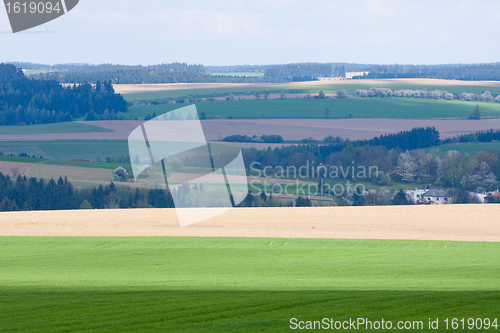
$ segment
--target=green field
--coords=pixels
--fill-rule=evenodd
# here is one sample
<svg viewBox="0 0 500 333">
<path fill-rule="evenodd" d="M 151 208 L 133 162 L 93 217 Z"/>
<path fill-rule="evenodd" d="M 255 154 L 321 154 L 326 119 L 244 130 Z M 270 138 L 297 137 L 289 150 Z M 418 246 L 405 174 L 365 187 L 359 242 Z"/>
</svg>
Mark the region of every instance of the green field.
<svg viewBox="0 0 500 333">
<path fill-rule="evenodd" d="M 80 133 L 103 132 L 112 132 L 112 130 L 107 129 L 100 127 L 92 125 L 73 122 L 64 122 L 62 123 L 46 124 L 23 126 L 0 126 L 0 135 L 10 135 L 50 133 Z"/>
<path fill-rule="evenodd" d="M 428 152 L 432 152 L 436 153 L 441 156 L 445 155 L 447 151 L 453 150 L 457 151 L 462 154 L 474 155 L 481 151 L 491 151 L 500 152 L 500 142 L 492 142 L 490 143 L 464 143 L 448 144 L 436 147 L 429 148 L 425 149 L 427 153 Z"/>
<path fill-rule="evenodd" d="M 60 160 L 51 160 L 35 158 L 18 157 L 4 156 L 0 156 L 0 161 L 23 163 L 39 164 L 60 165 L 78 167 L 92 168 L 107 169 L 113 170 L 121 166 L 125 168 L 131 174 L 131 165 L 128 163 L 113 163 L 91 162 L 93 163 L 76 161 Z"/>
<path fill-rule="evenodd" d="M 42 74 L 54 72 L 56 72 L 59 70 L 51 69 L 25 69 L 27 70 L 23 70 L 23 71 L 26 76 L 38 74 Z"/>
<path fill-rule="evenodd" d="M 367 84 L 360 80 L 358 84 L 324 84 L 312 86 L 293 86 L 285 84 L 278 86 L 246 87 L 240 87 L 200 89 L 189 89 L 139 93 L 129 94 L 123 95 L 127 101 L 143 101 L 155 99 L 173 99 L 177 97 L 194 97 L 198 98 L 216 96 L 226 96 L 230 94 L 252 94 L 257 91 L 262 93 L 267 91 L 276 93 L 277 92 L 286 91 L 289 93 L 294 93 L 317 94 L 322 91 L 327 94 L 335 94 L 339 90 L 346 90 L 349 95 L 353 95 L 356 89 L 368 89 L 372 87 L 379 87 L 390 88 L 393 90 L 406 89 L 415 90 L 419 89 L 436 90 L 445 90 L 451 93 L 458 94 L 465 92 L 480 94 L 485 91 L 489 91 L 495 96 L 500 94 L 500 87 L 462 86 L 458 86 L 452 85 L 448 86 L 434 85 L 436 86 L 422 85 L 388 84 Z"/>
<path fill-rule="evenodd" d="M 289 332 L 290 319 L 319 320 L 326 317 L 341 320 L 360 317 L 372 320 L 410 321 L 421 320 L 427 325 L 428 318 L 439 318 L 442 329 L 444 318 L 500 318 L 499 247 L 497 243 L 426 241 L 285 239 L 239 238 L 179 238 L 157 237 L 148 238 L 0 237 L 0 331 L 5 332 L 73 332 L 77 331 L 140 332 Z"/>
<path fill-rule="evenodd" d="M 0 150 L 4 155 L 11 154 L 17 155 L 24 152 L 31 156 L 35 155 L 38 159 L 41 155 L 45 159 L 65 160 L 74 159 L 87 159 L 97 161 L 98 154 L 104 161 L 105 157 L 128 155 L 128 144 L 126 140 L 111 140 L 107 141 L 91 140 L 60 140 L 58 141 L 0 141 Z"/>
<path fill-rule="evenodd" d="M 205 112 L 206 116 L 210 118 L 216 117 L 249 118 L 323 118 L 326 106 L 330 110 L 332 118 L 346 118 L 350 117 L 361 118 L 383 117 L 396 118 L 442 118 L 465 117 L 472 113 L 475 106 L 479 104 L 483 116 L 500 117 L 500 103 L 490 103 L 404 98 L 348 98 L 346 99 L 310 99 L 258 100 L 243 100 L 196 103 L 198 113 Z M 164 104 L 162 105 L 154 105 L 130 107 L 127 114 L 132 117 L 144 117 L 148 114 L 153 115 L 154 112 L 158 115 L 190 104 Z"/>
</svg>

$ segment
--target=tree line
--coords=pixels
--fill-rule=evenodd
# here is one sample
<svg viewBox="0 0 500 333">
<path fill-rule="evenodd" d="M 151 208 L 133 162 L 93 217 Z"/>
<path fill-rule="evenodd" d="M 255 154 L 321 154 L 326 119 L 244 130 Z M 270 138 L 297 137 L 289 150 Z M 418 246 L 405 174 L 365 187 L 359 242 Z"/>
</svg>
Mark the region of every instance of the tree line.
<svg viewBox="0 0 500 333">
<path fill-rule="evenodd" d="M 72 72 L 68 73 L 62 72 L 56 72 L 39 74 L 33 77 L 45 80 L 55 80 L 61 83 L 80 83 L 84 82 L 95 83 L 98 81 L 111 81 L 115 84 L 149 84 L 172 83 L 277 83 L 290 81 L 280 78 L 256 77 L 236 77 L 219 75 L 217 76 L 193 71 L 191 72 L 180 72 L 174 71 L 168 72 L 143 69 L 131 69 L 129 70 L 122 70 L 95 72 Z"/>
<path fill-rule="evenodd" d="M 373 65 L 368 68 L 369 73 L 358 76 L 354 76 L 353 79 L 376 79 L 399 78 L 435 78 L 457 80 L 475 80 L 479 81 L 484 80 L 500 80 L 500 63 L 491 63 L 487 64 L 473 64 L 441 65 Z"/>
<path fill-rule="evenodd" d="M 112 182 L 105 186 L 101 185 L 90 189 L 77 189 L 65 178 L 60 177 L 56 182 L 53 178 L 46 182 L 44 179 L 30 178 L 19 176 L 13 179 L 0 173 L 0 211 L 28 211 L 53 210 L 100 209 L 155 208 L 175 208 L 170 190 L 159 190 L 133 189 L 116 185 Z M 280 202 L 264 196 L 258 197 L 249 194 L 239 206 L 244 207 L 262 207 L 267 206 L 271 207 L 282 206 L 306 206 L 311 205 L 311 200 L 301 198 L 293 202 Z"/>
<path fill-rule="evenodd" d="M 496 141 L 500 141 L 500 130 L 493 131 L 492 129 L 488 131 L 482 131 L 474 133 L 468 134 L 464 134 L 457 137 L 447 139 L 443 141 L 443 144 L 454 143 L 461 142 L 459 143 L 472 142 L 481 142 L 486 143 Z"/>
<path fill-rule="evenodd" d="M 13 179 L 0 173 L 0 211 L 25 210 L 69 210 L 83 208 L 94 208 L 98 209 L 111 208 L 144 208 L 148 207 L 161 208 L 169 208 L 174 207 L 170 192 L 162 190 L 131 189 L 117 186 L 112 182 L 105 186 L 101 185 L 92 189 L 76 189 L 67 179 L 59 178 L 56 182 L 53 178 L 48 181 L 41 179 L 23 177 L 19 176 Z"/>
<path fill-rule="evenodd" d="M 95 114 L 99 115 L 106 114 L 115 114 L 127 111 L 126 101 L 120 94 L 116 94 L 110 81 L 96 82 L 95 88 L 89 84 L 76 85 L 64 87 L 54 80 L 39 80 L 26 78 L 21 70 L 12 65 L 6 64 L 0 64 L 0 125 L 40 124 L 70 121 L 82 116 Z"/>
<path fill-rule="evenodd" d="M 426 128 L 415 128 L 409 131 L 402 131 L 395 134 L 382 135 L 378 137 L 368 140 L 347 141 L 337 138 L 330 137 L 325 139 L 325 144 L 320 144 L 316 142 L 311 142 L 304 144 L 294 145 L 263 149 L 249 148 L 243 150 L 243 155 L 248 168 L 252 162 L 259 162 L 261 167 L 272 166 L 302 166 L 308 160 L 317 163 L 325 163 L 329 157 L 347 150 L 359 148 L 363 151 L 367 147 L 377 150 L 381 149 L 385 151 L 396 149 L 401 152 L 408 150 L 420 149 L 440 145 L 439 132 L 433 127 Z M 390 171 L 390 166 L 385 170 Z"/>
<path fill-rule="evenodd" d="M 148 70 L 162 72 L 192 72 L 207 73 L 207 69 L 202 64 L 190 64 L 177 62 L 145 66 L 139 65 L 126 65 L 104 64 L 95 65 L 89 64 L 58 64 L 52 65 L 27 63 L 23 62 L 13 62 L 12 64 L 18 67 L 25 69 L 43 70 L 52 71 L 58 71 L 70 73 L 77 72 L 106 72 L 122 70 Z"/>
<path fill-rule="evenodd" d="M 298 82 L 302 78 L 306 77 L 310 79 L 320 77 L 330 77 L 333 73 L 333 69 L 331 64 L 315 63 L 301 63 L 299 64 L 293 64 L 279 65 L 270 67 L 265 70 L 265 76 L 275 78 L 283 78 L 294 79 Z M 345 75 L 345 69 L 344 72 Z"/>
<path fill-rule="evenodd" d="M 251 137 L 246 135 L 232 135 L 226 137 L 222 139 L 222 141 L 229 142 L 253 142 L 274 143 L 284 143 L 284 138 L 280 135 L 265 135 L 259 136 L 255 135 Z"/>
</svg>

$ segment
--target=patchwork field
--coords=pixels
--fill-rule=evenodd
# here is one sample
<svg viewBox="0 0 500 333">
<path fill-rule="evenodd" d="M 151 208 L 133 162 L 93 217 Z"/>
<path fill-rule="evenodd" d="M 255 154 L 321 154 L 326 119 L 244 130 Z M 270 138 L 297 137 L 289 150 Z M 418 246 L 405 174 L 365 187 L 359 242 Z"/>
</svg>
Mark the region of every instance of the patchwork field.
<svg viewBox="0 0 500 333">
<path fill-rule="evenodd" d="M 499 226 L 494 217 L 499 214 L 496 208 L 478 211 L 482 206 L 468 206 L 454 214 L 432 207 L 432 218 L 422 211 L 406 211 L 406 206 L 397 213 L 385 215 L 389 223 L 381 227 L 376 211 L 359 209 L 320 208 L 286 209 L 276 218 L 275 209 L 237 209 L 230 211 L 225 224 L 214 220 L 181 229 L 168 219 L 171 214 L 165 210 L 0 213 L 0 235 L 35 234 L 43 230 L 59 235 L 72 225 L 83 234 L 113 234 L 112 230 L 134 230 L 138 235 L 154 229 L 164 235 L 180 229 L 192 234 L 222 235 L 230 227 L 246 236 L 270 235 L 266 238 L 171 237 L 0 237 L 0 330 L 5 331 L 40 332 L 95 331 L 118 332 L 128 331 L 147 332 L 290 332 L 291 318 L 301 321 L 321 321 L 325 318 L 341 321 L 363 318 L 373 321 L 422 323 L 422 328 L 408 331 L 427 331 L 429 321 L 439 320 L 439 332 L 446 332 L 444 318 L 489 318 L 490 327 L 500 312 L 499 265 Z M 390 229 L 401 237 L 401 230 L 411 231 L 417 237 L 428 237 L 440 229 L 447 230 L 446 239 L 459 235 L 472 241 L 487 236 L 494 242 L 459 242 L 447 240 L 391 240 L 307 239 L 293 237 L 316 237 L 330 231 L 329 237 L 343 237 L 339 225 L 354 234 L 377 238 L 391 238 Z M 360 331 L 372 332 L 381 331 L 361 326 Z"/>
<path fill-rule="evenodd" d="M 465 143 L 449 144 L 437 147 L 427 148 L 426 151 L 436 152 L 440 155 L 444 155 L 447 151 L 453 150 L 457 151 L 462 154 L 468 154 L 473 155 L 481 151 L 493 151 L 500 152 L 500 142 L 492 142 L 490 143 Z"/>
<path fill-rule="evenodd" d="M 99 157 L 103 159 L 108 156 L 120 156 L 128 154 L 128 144 L 126 140 L 61 140 L 59 141 L 0 141 L 0 150 L 4 155 L 11 154 L 17 155 L 24 152 L 31 156 L 35 155 L 38 159 L 40 156 L 44 159 L 65 160 L 76 159 L 85 159 L 97 161 Z M 51 134 L 42 134 L 46 136 Z M 70 133 L 67 137 L 71 137 Z"/>
<path fill-rule="evenodd" d="M 266 118 L 297 119 L 317 118 L 324 119 L 324 114 L 326 107 L 330 110 L 331 118 L 408 118 L 412 119 L 419 118 L 465 118 L 472 113 L 475 106 L 479 104 L 483 117 L 500 117 L 500 103 L 494 103 L 438 100 L 407 98 L 358 98 L 336 99 L 303 99 L 265 100 L 240 100 L 217 102 L 203 102 L 195 104 L 199 113 L 204 112 L 208 118 L 218 117 L 239 119 Z M 189 104 L 164 104 L 162 105 L 150 105 L 130 107 L 127 114 L 134 118 L 154 114 L 159 115 L 187 105 Z"/>
<path fill-rule="evenodd" d="M 193 96 L 197 95 L 200 97 L 207 95 L 220 94 L 252 93 L 256 91 L 284 91 L 303 93 L 318 93 L 321 89 L 326 93 L 336 93 L 337 90 L 344 89 L 351 95 L 357 89 L 368 89 L 371 87 L 385 87 L 393 89 L 409 89 L 446 90 L 452 93 L 460 93 L 464 92 L 479 93 L 488 90 L 493 94 L 500 94 L 500 83 L 496 81 L 471 81 L 428 79 L 374 79 L 372 80 L 340 80 L 280 83 L 242 83 L 238 84 L 222 83 L 200 83 L 168 84 L 132 84 L 114 85 L 115 91 L 124 95 L 128 101 L 161 98 L 169 98 Z"/>
<path fill-rule="evenodd" d="M 443 139 L 463 134 L 494 129 L 500 129 L 500 119 L 469 120 L 457 119 L 399 119 L 377 118 L 352 118 L 350 119 L 215 119 L 201 121 L 207 140 L 218 140 L 227 136 L 236 134 L 249 135 L 277 134 L 282 135 L 285 140 L 300 140 L 311 137 L 316 140 L 321 140 L 330 135 L 353 140 L 368 139 L 385 134 L 396 133 L 403 130 L 409 130 L 415 127 L 422 127 L 433 126 L 438 129 Z M 144 121 L 98 121 L 96 122 L 79 122 L 78 125 L 90 125 L 97 128 L 101 128 L 111 132 L 79 133 L 49 133 L 0 135 L 0 150 L 5 154 L 18 154 L 22 152 L 39 157 L 60 159 L 81 158 L 95 160 L 99 154 L 103 157 L 108 156 L 119 156 L 128 153 L 127 143 L 128 135 Z M 269 144 L 256 144 L 260 147 L 267 148 Z M 79 136 L 84 138 L 78 141 Z M 24 127 L 29 130 L 31 126 Z"/>
<path fill-rule="evenodd" d="M 25 126 L 0 126 L 0 136 L 5 135 L 24 135 L 29 134 L 52 133 L 79 133 L 102 132 L 112 132 L 111 130 L 107 129 L 102 126 L 95 126 L 91 124 L 86 124 L 75 122 L 62 122 L 64 123 L 45 124 Z"/>
<path fill-rule="evenodd" d="M 389 119 L 381 118 L 369 119 L 362 119 L 246 119 L 206 120 L 201 123 L 208 140 L 218 140 L 219 135 L 223 138 L 230 135 L 264 135 L 279 134 L 286 140 L 300 140 L 311 137 L 316 140 L 322 140 L 331 135 L 335 137 L 347 138 L 351 140 L 370 139 L 383 134 L 395 133 L 405 130 L 410 130 L 415 127 L 435 127 L 440 132 L 441 140 L 463 134 L 494 129 L 500 129 L 500 119 L 476 120 L 478 121 L 464 120 L 420 119 Z"/>
</svg>

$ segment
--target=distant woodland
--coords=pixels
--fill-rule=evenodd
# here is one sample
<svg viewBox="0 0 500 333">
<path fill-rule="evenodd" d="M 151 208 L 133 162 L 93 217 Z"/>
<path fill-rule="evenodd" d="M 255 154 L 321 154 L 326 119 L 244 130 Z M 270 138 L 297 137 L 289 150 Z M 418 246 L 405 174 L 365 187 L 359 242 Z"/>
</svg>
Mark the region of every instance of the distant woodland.
<svg viewBox="0 0 500 333">
<path fill-rule="evenodd" d="M 405 78 L 433 78 L 459 80 L 469 80 L 473 81 L 490 80 L 496 81 L 500 79 L 500 63 L 494 63 L 490 64 L 471 64 L 449 65 L 431 65 L 427 66 L 423 65 L 373 65 L 368 68 L 369 73 L 361 76 L 356 76 L 352 79 L 362 79 Z"/>
<path fill-rule="evenodd" d="M 89 120 L 96 119 L 100 115 L 105 115 L 110 119 L 116 118 L 116 115 L 127 111 L 126 101 L 120 94 L 116 94 L 110 81 L 101 82 L 97 80 L 95 87 L 90 84 L 84 84 L 64 87 L 55 80 L 46 80 L 28 79 L 21 70 L 10 64 L 0 64 L 0 125 L 23 125 L 52 123 L 68 121 L 84 116 Z"/>
<path fill-rule="evenodd" d="M 135 66 L 104 64 L 99 65 L 81 64 L 60 64 L 51 66 L 47 65 L 26 63 L 13 63 L 18 67 L 25 69 L 40 70 L 41 73 L 30 75 L 34 78 L 48 80 L 55 80 L 61 83 L 81 83 L 86 82 L 95 84 L 98 80 L 124 84 L 157 83 L 252 83 L 301 81 L 316 80 L 320 77 L 337 77 L 344 78 L 347 72 L 369 72 L 363 75 L 353 77 L 353 79 L 396 78 L 431 78 L 465 80 L 500 80 L 500 63 L 478 64 L 409 65 L 394 64 L 390 65 L 343 63 L 305 63 L 270 65 L 212 66 L 206 66 L 199 64 L 175 63 L 146 66 Z M 264 73 L 264 76 L 227 76 L 223 75 L 231 72 L 238 73 L 244 72 L 253 73 Z"/>
<path fill-rule="evenodd" d="M 74 72 L 70 73 L 58 72 L 39 74 L 33 77 L 45 80 L 54 80 L 63 83 L 83 83 L 81 82 L 95 83 L 98 81 L 112 81 L 113 84 L 148 84 L 171 83 L 244 83 L 285 82 L 286 80 L 279 78 L 250 77 L 214 76 L 209 74 L 196 72 L 179 72 L 175 71 L 169 72 L 155 71 L 144 69 L 132 69 L 128 70 L 107 71 L 97 72 Z"/>
</svg>

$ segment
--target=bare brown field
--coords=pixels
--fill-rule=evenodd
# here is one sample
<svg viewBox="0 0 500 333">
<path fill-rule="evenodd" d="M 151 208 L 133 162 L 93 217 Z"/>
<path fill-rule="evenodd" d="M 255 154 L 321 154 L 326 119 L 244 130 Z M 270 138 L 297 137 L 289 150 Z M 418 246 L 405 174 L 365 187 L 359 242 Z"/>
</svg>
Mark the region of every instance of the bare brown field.
<svg viewBox="0 0 500 333">
<path fill-rule="evenodd" d="M 421 127 L 434 126 L 440 133 L 442 139 L 473 132 L 500 129 L 500 119 L 485 119 L 472 121 L 459 119 L 398 119 L 376 118 L 353 118 L 351 119 L 273 119 L 203 120 L 202 125 L 207 139 L 213 141 L 219 139 L 219 135 L 224 137 L 237 134 L 244 135 L 268 135 L 273 134 L 282 135 L 285 140 L 300 140 L 311 137 L 316 140 L 322 140 L 329 135 L 356 140 L 368 139 L 385 134 L 396 133 L 403 130 L 410 130 L 415 127 Z M 30 134 L 0 135 L 0 141 L 28 141 L 51 140 L 126 140 L 133 129 L 134 129 L 145 121 L 127 121 L 99 121 L 87 122 L 90 124 L 112 130 L 112 132 L 78 133 L 50 133 Z M 242 147 L 254 147 L 263 148 L 281 146 L 281 144 L 238 143 Z"/>
<path fill-rule="evenodd" d="M 473 81 L 451 80 L 436 79 L 414 78 L 406 79 L 377 79 L 355 80 L 323 80 L 303 82 L 269 83 L 184 83 L 162 84 L 118 84 L 114 86 L 116 92 L 122 94 L 142 93 L 163 91 L 197 89 L 208 89 L 233 88 L 238 87 L 242 88 L 249 87 L 291 87 L 300 86 L 335 85 L 365 84 L 368 85 L 398 84 L 409 85 L 438 85 L 469 86 L 500 87 L 500 81 Z"/>
<path fill-rule="evenodd" d="M 69 181 L 81 181 L 93 183 L 103 183 L 101 182 L 109 183 L 112 179 L 112 170 L 100 168 L 92 168 L 68 166 L 64 165 L 43 164 L 39 163 L 40 164 L 33 164 L 30 169 L 26 174 L 27 177 L 34 177 L 48 179 L 52 178 L 57 179 L 60 177 L 67 177 Z"/>
<path fill-rule="evenodd" d="M 74 211 L 0 212 L 0 235 L 5 236 L 185 236 L 208 237 L 269 237 L 292 238 L 388 239 L 437 240 L 462 241 L 481 241 L 496 242 L 500 241 L 500 223 L 498 219 L 500 212 L 500 205 L 444 205 L 438 206 L 317 207 L 309 208 L 236 208 L 209 220 L 183 228 L 179 226 L 175 210 L 171 209 L 88 210 Z"/>
<path fill-rule="evenodd" d="M 47 179 L 63 177 L 67 177 L 70 182 L 79 182 L 87 184 L 87 186 L 93 186 L 101 184 L 108 184 L 112 179 L 112 170 L 99 168 L 92 168 L 78 167 L 63 165 L 46 164 L 38 163 L 37 164 L 0 161 L 0 172 L 6 175 L 15 177 L 19 175 L 29 177 L 34 177 Z"/>
<path fill-rule="evenodd" d="M 279 134 L 286 140 L 300 140 L 311 137 L 316 140 L 322 140 L 329 135 L 356 140 L 370 139 L 383 134 L 389 134 L 418 127 L 434 126 L 440 133 L 442 139 L 468 133 L 493 129 L 500 129 L 500 119 L 486 119 L 477 121 L 448 119 L 397 119 L 375 118 L 355 118 L 351 119 L 258 119 L 236 120 L 206 120 L 201 122 L 208 140 L 217 140 L 219 136 L 225 137 L 231 135 L 262 135 Z"/>
<path fill-rule="evenodd" d="M 10 162 L 4 161 L 0 161 L 0 173 L 2 173 L 5 175 L 15 176 L 19 175 L 23 176 L 28 174 L 31 170 L 31 169 L 34 165 L 35 164 L 25 163 Z"/>
</svg>

